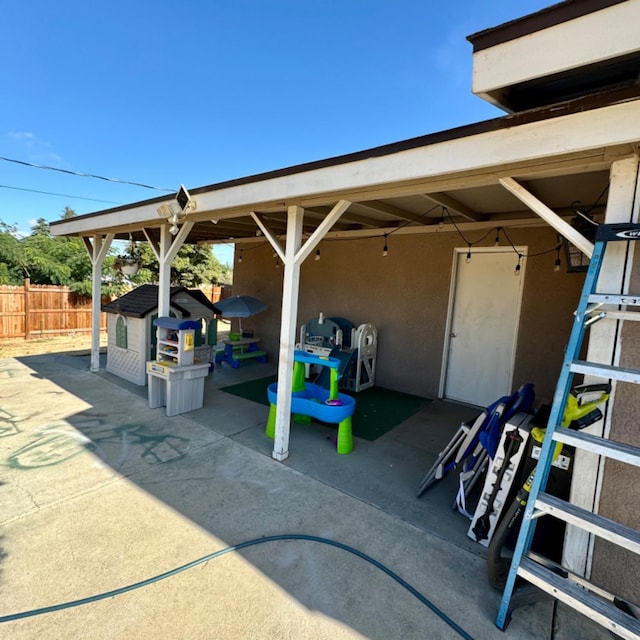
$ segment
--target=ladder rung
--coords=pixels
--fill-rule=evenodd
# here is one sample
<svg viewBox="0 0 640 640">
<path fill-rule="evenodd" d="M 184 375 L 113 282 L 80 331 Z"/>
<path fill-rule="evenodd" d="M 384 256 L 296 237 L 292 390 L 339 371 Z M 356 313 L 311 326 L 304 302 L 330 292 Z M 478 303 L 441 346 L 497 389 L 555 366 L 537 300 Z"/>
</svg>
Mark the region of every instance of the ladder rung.
<svg viewBox="0 0 640 640">
<path fill-rule="evenodd" d="M 633 369 L 629 369 L 596 363 L 577 360 L 570 365 L 570 371 L 577 373 L 615 380 L 623 381 L 638 384 L 640 384 L 640 370 Z"/>
<path fill-rule="evenodd" d="M 625 444 L 604 438 L 582 431 L 577 431 L 563 427 L 558 427 L 553 434 L 553 439 L 573 447 L 577 447 L 586 451 L 617 460 L 640 467 L 640 449 L 629 444 Z"/>
<path fill-rule="evenodd" d="M 591 512 L 546 493 L 540 493 L 535 503 L 535 507 L 541 511 L 587 531 L 618 545 L 634 553 L 640 554 L 640 532 L 600 515 Z"/>
<path fill-rule="evenodd" d="M 603 310 L 599 308 L 594 310 L 594 315 L 589 315 L 589 319 L 587 320 L 587 324 L 591 324 L 595 321 L 605 319 L 636 321 L 640 321 L 640 312 L 636 311 Z"/>
<path fill-rule="evenodd" d="M 594 594 L 563 577 L 527 558 L 523 557 L 518 568 L 518 574 L 542 590 L 548 593 L 623 638 L 630 640 L 637 640 L 640 636 L 640 620 L 629 615 L 611 603 Z"/>
<path fill-rule="evenodd" d="M 588 299 L 589 303 L 603 304 L 622 305 L 640 306 L 640 296 L 638 296 L 627 294 L 591 294 Z"/>
<path fill-rule="evenodd" d="M 629 464 L 640 467 L 640 449 L 631 445 L 621 443 L 594 435 L 583 431 L 579 431 L 558 427 L 553 434 L 553 439 L 557 441 L 613 459 Z"/>
</svg>

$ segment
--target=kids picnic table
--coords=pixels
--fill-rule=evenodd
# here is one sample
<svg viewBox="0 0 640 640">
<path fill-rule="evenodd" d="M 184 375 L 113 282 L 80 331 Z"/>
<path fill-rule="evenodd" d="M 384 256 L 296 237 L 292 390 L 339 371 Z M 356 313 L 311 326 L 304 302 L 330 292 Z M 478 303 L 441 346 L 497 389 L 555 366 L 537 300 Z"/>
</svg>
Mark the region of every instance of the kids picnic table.
<svg viewBox="0 0 640 640">
<path fill-rule="evenodd" d="M 266 363 L 267 359 L 267 355 L 265 351 L 258 348 L 259 338 L 251 337 L 243 337 L 235 340 L 225 339 L 222 341 L 224 345 L 224 349 L 216 354 L 215 359 L 215 364 L 220 364 L 225 361 L 234 368 L 238 368 L 241 362 L 248 359 L 257 359 L 259 362 Z"/>
</svg>

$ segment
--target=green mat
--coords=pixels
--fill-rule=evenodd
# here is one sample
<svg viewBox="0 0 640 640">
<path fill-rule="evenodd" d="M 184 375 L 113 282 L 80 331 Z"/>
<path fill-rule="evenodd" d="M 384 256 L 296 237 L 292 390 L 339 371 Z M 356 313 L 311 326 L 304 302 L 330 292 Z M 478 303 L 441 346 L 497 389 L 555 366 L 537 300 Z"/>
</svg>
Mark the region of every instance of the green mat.
<svg viewBox="0 0 640 640">
<path fill-rule="evenodd" d="M 357 393 L 348 393 L 356 399 L 356 408 L 353 418 L 353 435 L 371 441 L 375 440 L 411 416 L 431 401 L 428 399 L 379 387 L 373 387 Z M 220 390 L 264 405 L 268 406 L 267 389 L 268 385 L 276 381 L 276 376 L 267 377 L 221 388 Z"/>
</svg>

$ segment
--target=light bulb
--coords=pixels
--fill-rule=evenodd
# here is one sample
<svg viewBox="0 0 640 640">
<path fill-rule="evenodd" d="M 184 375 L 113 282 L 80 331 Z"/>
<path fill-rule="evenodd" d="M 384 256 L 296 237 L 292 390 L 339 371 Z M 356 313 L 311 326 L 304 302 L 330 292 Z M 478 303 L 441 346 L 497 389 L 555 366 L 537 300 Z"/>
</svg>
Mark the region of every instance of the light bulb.
<svg viewBox="0 0 640 640">
<path fill-rule="evenodd" d="M 561 263 L 560 258 L 556 258 L 555 263 L 554 261 L 554 265 L 553 269 L 555 273 L 556 272 L 560 271 L 561 265 Z"/>
<path fill-rule="evenodd" d="M 496 247 L 500 246 L 500 240 L 499 233 L 499 229 L 496 230 L 496 235 L 494 243 L 495 248 Z"/>
<path fill-rule="evenodd" d="M 171 234 L 175 236 L 179 231 L 179 227 L 175 224 L 173 224 L 170 228 L 169 230 Z"/>
<path fill-rule="evenodd" d="M 238 260 L 239 263 L 242 263 L 243 259 L 243 257 L 242 252 L 240 252 Z"/>
<path fill-rule="evenodd" d="M 388 255 L 388 247 L 386 243 L 385 244 L 383 248 L 382 256 L 384 257 Z"/>
<path fill-rule="evenodd" d="M 521 267 L 520 259 L 519 259 L 514 271 L 514 275 L 517 276 L 519 276 L 520 275 Z"/>
<path fill-rule="evenodd" d="M 471 251 L 469 250 L 466 256 L 466 260 L 465 261 L 467 264 L 471 262 Z"/>
<path fill-rule="evenodd" d="M 315 261 L 319 261 L 321 257 L 320 250 L 321 249 L 317 249 L 316 253 L 315 254 Z"/>
</svg>

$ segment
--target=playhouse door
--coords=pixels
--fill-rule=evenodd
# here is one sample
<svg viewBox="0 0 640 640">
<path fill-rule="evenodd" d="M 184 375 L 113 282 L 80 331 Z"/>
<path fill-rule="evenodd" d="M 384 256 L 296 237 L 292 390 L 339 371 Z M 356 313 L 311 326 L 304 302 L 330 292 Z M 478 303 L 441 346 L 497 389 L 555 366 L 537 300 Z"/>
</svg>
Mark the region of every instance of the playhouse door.
<svg viewBox="0 0 640 640">
<path fill-rule="evenodd" d="M 524 260 L 518 276 L 513 274 L 518 260 L 512 247 L 504 248 L 473 249 L 471 259 L 467 263 L 467 249 L 457 249 L 454 259 L 447 331 L 442 395 L 446 398 L 484 407 L 504 395 L 510 394 L 512 390 L 514 360 L 524 277 Z M 519 248 L 520 253 L 526 253 L 526 249 Z"/>
</svg>

